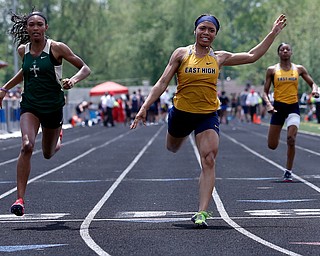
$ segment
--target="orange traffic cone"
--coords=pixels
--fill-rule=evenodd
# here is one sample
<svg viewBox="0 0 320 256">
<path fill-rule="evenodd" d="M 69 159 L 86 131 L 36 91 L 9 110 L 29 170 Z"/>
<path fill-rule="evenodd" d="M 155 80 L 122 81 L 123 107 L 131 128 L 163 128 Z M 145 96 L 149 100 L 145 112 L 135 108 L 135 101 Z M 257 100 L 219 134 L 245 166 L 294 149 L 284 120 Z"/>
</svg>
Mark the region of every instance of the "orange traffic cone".
<svg viewBox="0 0 320 256">
<path fill-rule="evenodd" d="M 256 114 L 254 114 L 253 119 L 253 123 L 257 124 L 261 124 L 261 121 L 260 116 L 259 116 Z"/>
</svg>

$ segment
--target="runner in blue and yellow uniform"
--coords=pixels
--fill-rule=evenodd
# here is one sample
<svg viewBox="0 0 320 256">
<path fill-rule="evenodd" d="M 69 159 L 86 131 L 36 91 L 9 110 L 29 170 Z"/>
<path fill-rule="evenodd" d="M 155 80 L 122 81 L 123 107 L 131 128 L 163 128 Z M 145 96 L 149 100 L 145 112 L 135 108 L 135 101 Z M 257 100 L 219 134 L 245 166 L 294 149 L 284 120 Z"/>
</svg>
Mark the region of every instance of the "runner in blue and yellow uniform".
<svg viewBox="0 0 320 256">
<path fill-rule="evenodd" d="M 84 79 L 91 73 L 90 68 L 85 64 L 81 58 L 74 54 L 66 44 L 48 39 L 45 35 L 48 26 L 46 17 L 41 12 L 32 12 L 28 16 L 12 14 L 12 20 L 14 24 L 11 31 L 13 37 L 18 45 L 18 52 L 22 60 L 22 67 L 15 76 L 6 83 L 0 90 L 0 108 L 6 92 L 23 81 L 24 83 L 24 89 L 22 95 L 20 124 L 22 136 L 22 143 L 17 165 L 17 199 L 11 207 L 11 212 L 19 216 L 24 215 L 24 199 L 27 183 L 31 168 L 31 157 L 34 149 L 36 137 L 41 125 L 42 131 L 42 149 L 44 158 L 49 159 L 59 150 L 61 146 L 63 114 L 63 107 L 65 102 L 63 89 L 71 89 L 75 84 Z M 62 60 L 64 59 L 80 70 L 73 77 L 62 80 Z"/>
<path fill-rule="evenodd" d="M 281 62 L 267 68 L 266 79 L 264 86 L 264 92 L 263 97 L 266 102 L 267 111 L 272 114 L 268 135 L 268 147 L 273 150 L 276 149 L 279 143 L 281 130 L 285 122 L 287 127 L 287 160 L 283 178 L 284 182 L 292 181 L 292 170 L 295 154 L 295 142 L 300 122 L 300 114 L 298 101 L 298 87 L 299 75 L 303 78 L 312 89 L 312 95 L 315 97 L 319 97 L 318 88 L 304 66 L 295 64 L 291 62 L 292 49 L 290 45 L 286 43 L 281 43 L 278 48 L 278 54 Z M 274 86 L 274 102 L 272 106 L 269 97 L 269 91 L 271 86 L 271 82 Z"/>
<path fill-rule="evenodd" d="M 196 40 L 195 44 L 184 47 L 177 48 L 173 53 L 161 77 L 152 89 L 145 102 L 136 116 L 130 128 L 135 129 L 141 120 L 145 124 L 147 110 L 160 96 L 166 89 L 175 74 L 177 74 L 178 84 L 174 100 L 174 105 L 169 112 L 166 144 L 168 151 L 177 152 L 188 135 L 194 131 L 196 144 L 200 154 L 202 168 L 199 183 L 199 207 L 198 212 L 190 219 L 197 225 L 201 227 L 207 227 L 206 218 L 209 216 L 207 210 L 211 199 L 215 181 L 215 160 L 217 155 L 219 142 L 219 122 L 217 112 L 219 106 L 219 102 L 217 92 L 217 83 L 220 70 L 222 66 L 228 66 L 245 64 L 254 62 L 264 55 L 271 45 L 276 37 L 286 25 L 286 19 L 285 15 L 280 15 L 274 23 L 273 27 L 269 34 L 256 46 L 248 52 L 234 53 L 223 51 L 214 51 L 211 46 L 219 30 L 220 26 L 218 19 L 212 15 L 205 14 L 198 17 L 195 22 L 195 28 L 194 32 Z"/>
</svg>

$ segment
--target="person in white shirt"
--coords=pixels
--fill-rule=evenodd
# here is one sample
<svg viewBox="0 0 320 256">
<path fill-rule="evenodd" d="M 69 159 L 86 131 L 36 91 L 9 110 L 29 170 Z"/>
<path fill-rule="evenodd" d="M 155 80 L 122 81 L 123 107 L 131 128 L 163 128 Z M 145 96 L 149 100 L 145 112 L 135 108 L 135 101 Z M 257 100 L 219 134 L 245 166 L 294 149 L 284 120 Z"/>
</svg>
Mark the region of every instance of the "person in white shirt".
<svg viewBox="0 0 320 256">
<path fill-rule="evenodd" d="M 104 96 L 101 97 L 101 107 L 103 111 L 103 122 L 104 126 L 108 127 L 108 124 L 111 124 L 112 127 L 115 126 L 114 123 L 113 115 L 112 113 L 115 102 L 115 99 L 112 92 L 106 92 Z"/>
<path fill-rule="evenodd" d="M 246 99 L 246 103 L 249 108 L 250 118 L 251 116 L 251 122 L 254 122 L 254 115 L 257 114 L 257 107 L 259 103 L 260 98 L 257 92 L 256 93 L 254 89 L 251 89 L 250 93 L 248 94 Z"/>
</svg>

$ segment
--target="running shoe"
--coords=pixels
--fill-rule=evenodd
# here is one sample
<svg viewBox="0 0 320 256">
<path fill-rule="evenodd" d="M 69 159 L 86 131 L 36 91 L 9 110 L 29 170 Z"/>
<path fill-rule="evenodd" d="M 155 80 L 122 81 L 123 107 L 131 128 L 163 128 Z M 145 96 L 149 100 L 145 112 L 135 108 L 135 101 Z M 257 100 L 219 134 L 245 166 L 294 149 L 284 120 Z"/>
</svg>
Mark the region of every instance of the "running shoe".
<svg viewBox="0 0 320 256">
<path fill-rule="evenodd" d="M 15 214 L 17 216 L 23 216 L 24 214 L 24 200 L 22 198 L 18 198 L 20 199 L 17 199 L 11 207 L 11 213 Z"/>
<path fill-rule="evenodd" d="M 285 182 L 292 182 L 292 172 L 291 172 L 287 170 L 285 170 L 283 178 L 284 183 Z"/>
<path fill-rule="evenodd" d="M 208 212 L 204 211 L 199 211 L 201 212 L 198 212 L 192 216 L 191 221 L 195 223 L 199 228 L 206 228 L 208 227 L 208 223 L 207 225 L 206 220 L 210 215 Z"/>
</svg>

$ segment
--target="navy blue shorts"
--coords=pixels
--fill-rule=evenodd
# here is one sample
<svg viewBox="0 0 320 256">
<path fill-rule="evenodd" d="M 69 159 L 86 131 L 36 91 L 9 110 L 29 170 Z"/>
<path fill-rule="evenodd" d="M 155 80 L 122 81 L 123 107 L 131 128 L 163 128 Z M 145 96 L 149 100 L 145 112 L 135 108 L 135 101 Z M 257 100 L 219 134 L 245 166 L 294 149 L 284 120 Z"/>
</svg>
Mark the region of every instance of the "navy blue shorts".
<svg viewBox="0 0 320 256">
<path fill-rule="evenodd" d="M 177 109 L 173 106 L 169 111 L 168 118 L 168 133 L 172 136 L 178 138 L 182 138 L 187 136 L 194 131 L 195 135 L 209 129 L 213 129 L 219 136 L 219 120 L 217 112 L 213 112 L 208 114 L 198 114 L 186 112 Z"/>
<path fill-rule="evenodd" d="M 270 124 L 275 125 L 280 125 L 282 126 L 285 122 L 286 119 L 289 115 L 290 114 L 294 113 L 299 115 L 300 117 L 300 111 L 298 102 L 293 104 L 288 104 L 280 102 L 274 101 L 274 105 L 273 103 L 274 109 L 278 112 L 273 113 L 270 122 Z"/>
<path fill-rule="evenodd" d="M 50 113 L 40 113 L 34 110 L 30 109 L 21 108 L 20 116 L 25 113 L 28 112 L 33 114 L 38 118 L 40 123 L 42 127 L 46 128 L 55 129 L 63 125 L 63 110 L 62 108 L 54 112 Z"/>
</svg>

